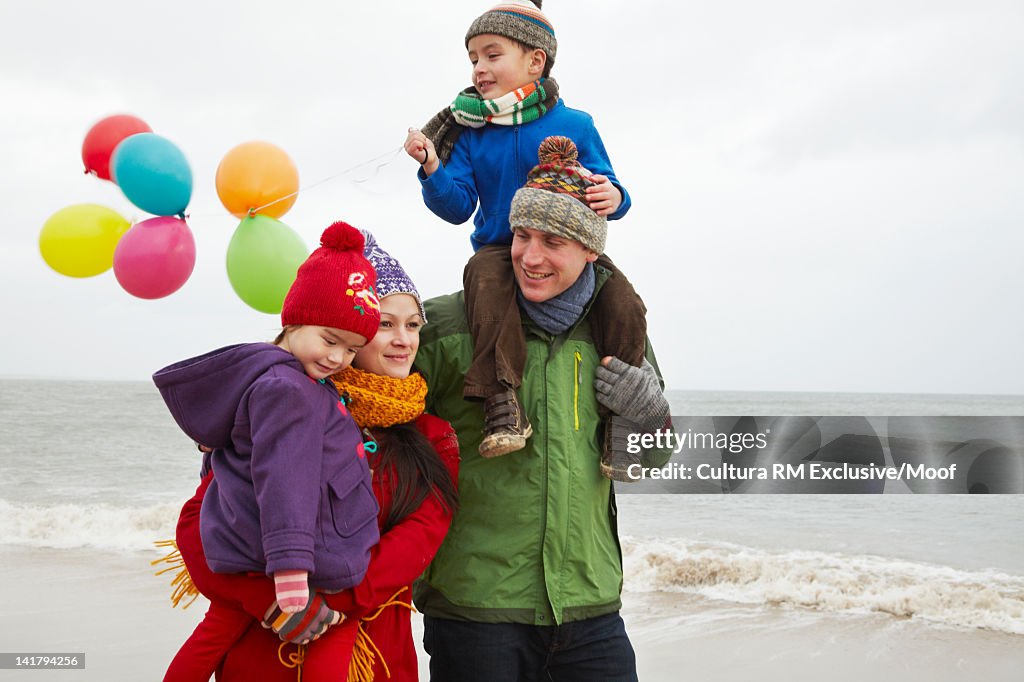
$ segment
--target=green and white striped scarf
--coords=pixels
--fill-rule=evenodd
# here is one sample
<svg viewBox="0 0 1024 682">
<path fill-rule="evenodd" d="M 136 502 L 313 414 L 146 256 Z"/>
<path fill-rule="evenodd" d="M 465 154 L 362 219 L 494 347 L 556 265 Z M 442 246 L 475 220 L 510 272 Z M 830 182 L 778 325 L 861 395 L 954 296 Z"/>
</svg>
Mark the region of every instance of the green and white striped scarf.
<svg viewBox="0 0 1024 682">
<path fill-rule="evenodd" d="M 456 141 L 465 127 L 479 128 L 489 123 L 500 125 L 517 125 L 537 120 L 557 103 L 559 95 L 558 85 L 554 79 L 549 78 L 540 80 L 493 100 L 483 99 L 472 86 L 460 92 L 453 103 L 438 113 L 422 128 L 422 132 L 432 141 L 443 164 L 447 162 Z"/>
<path fill-rule="evenodd" d="M 500 125 L 517 125 L 534 121 L 541 117 L 548 110 L 543 101 L 547 93 L 541 80 L 512 91 L 497 99 L 484 99 L 471 88 L 460 93 L 450 107 L 456 122 L 461 125 L 473 128 L 479 128 L 489 123 Z"/>
</svg>

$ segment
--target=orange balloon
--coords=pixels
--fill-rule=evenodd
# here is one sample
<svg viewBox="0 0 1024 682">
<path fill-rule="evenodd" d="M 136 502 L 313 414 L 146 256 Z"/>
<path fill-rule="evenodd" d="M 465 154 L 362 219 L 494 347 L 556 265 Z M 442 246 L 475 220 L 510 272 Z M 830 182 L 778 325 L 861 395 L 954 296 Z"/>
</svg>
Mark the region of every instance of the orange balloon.
<svg viewBox="0 0 1024 682">
<path fill-rule="evenodd" d="M 239 145 L 230 150 L 221 161 L 216 174 L 216 189 L 221 202 L 230 213 L 239 218 L 246 217 L 251 209 L 257 209 L 256 214 L 280 219 L 295 203 L 299 186 L 299 178 L 297 168 L 286 152 L 272 144 L 260 141 L 251 141 Z"/>
</svg>

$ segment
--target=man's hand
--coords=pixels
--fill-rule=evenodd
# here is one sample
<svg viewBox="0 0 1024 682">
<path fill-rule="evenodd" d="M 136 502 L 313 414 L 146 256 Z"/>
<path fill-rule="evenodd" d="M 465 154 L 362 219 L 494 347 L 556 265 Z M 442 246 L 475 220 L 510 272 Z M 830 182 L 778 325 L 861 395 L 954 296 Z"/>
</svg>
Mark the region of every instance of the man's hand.
<svg viewBox="0 0 1024 682">
<path fill-rule="evenodd" d="M 630 419 L 636 422 L 646 431 L 651 432 L 663 427 L 670 416 L 670 408 L 653 367 L 646 359 L 641 367 L 633 367 L 612 356 L 608 356 L 602 359 L 602 366 L 597 367 L 594 385 L 598 402 L 616 414 Z"/>
<path fill-rule="evenodd" d="M 590 175 L 590 180 L 596 184 L 586 188 L 586 197 L 590 208 L 601 216 L 607 216 L 617 211 L 622 201 L 622 195 L 618 188 L 614 186 L 606 176 L 598 174 Z"/>
<path fill-rule="evenodd" d="M 306 644 L 318 638 L 332 626 L 341 622 L 346 618 L 343 614 L 330 608 L 320 593 L 314 593 L 305 608 L 295 613 L 289 614 L 283 612 L 276 601 L 271 606 L 266 613 L 262 622 L 263 627 L 273 630 L 282 641 L 298 644 Z"/>
<path fill-rule="evenodd" d="M 438 169 L 440 162 L 433 144 L 429 138 L 416 128 L 409 128 L 407 137 L 404 144 L 404 148 L 407 154 L 417 162 L 421 164 L 424 174 L 429 177 Z"/>
</svg>

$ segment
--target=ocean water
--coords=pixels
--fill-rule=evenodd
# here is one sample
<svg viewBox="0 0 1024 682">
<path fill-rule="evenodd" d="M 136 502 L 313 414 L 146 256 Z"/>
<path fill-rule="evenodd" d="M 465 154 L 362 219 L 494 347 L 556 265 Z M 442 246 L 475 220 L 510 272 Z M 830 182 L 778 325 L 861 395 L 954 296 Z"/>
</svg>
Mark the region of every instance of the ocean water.
<svg viewBox="0 0 1024 682">
<path fill-rule="evenodd" d="M 929 626 L 1024 635 L 1024 544 L 1019 541 L 1024 519 L 1024 495 L 618 495 L 627 594 L 681 594 L 711 603 L 817 614 L 875 614 L 896 619 L 912 619 Z M 143 382 L 63 382 L 0 380 L 0 554 L 8 547 L 155 555 L 152 541 L 172 537 L 178 509 L 197 484 L 200 455 L 172 421 L 153 385 Z M 1024 415 L 1024 397 L 680 392 L 669 392 L 675 415 Z"/>
</svg>

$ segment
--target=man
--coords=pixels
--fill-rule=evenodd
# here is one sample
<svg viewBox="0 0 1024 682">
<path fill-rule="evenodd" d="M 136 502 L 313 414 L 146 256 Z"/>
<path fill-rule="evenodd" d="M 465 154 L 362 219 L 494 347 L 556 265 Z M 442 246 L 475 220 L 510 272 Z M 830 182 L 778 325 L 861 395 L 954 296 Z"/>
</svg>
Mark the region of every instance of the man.
<svg viewBox="0 0 1024 682">
<path fill-rule="evenodd" d="M 520 397 L 534 433 L 523 450 L 497 458 L 483 458 L 477 453 L 484 426 L 484 405 L 462 399 L 463 380 L 472 358 L 473 341 L 467 327 L 463 291 L 426 302 L 430 325 L 424 328 L 417 365 L 429 384 L 427 410 L 451 422 L 459 436 L 462 459 L 459 481 L 461 507 L 445 541 L 416 589 L 416 605 L 425 615 L 424 643 L 434 680 L 509 682 L 534 679 L 636 681 L 635 656 L 619 615 L 622 572 L 612 485 L 599 466 L 610 420 L 599 415 L 599 405 L 631 418 L 643 431 L 664 427 L 670 415 L 648 342 L 648 363 L 636 368 L 608 357 L 603 368 L 590 334 L 590 307 L 611 273 L 595 262 L 603 250 L 607 224 L 584 203 L 588 173 L 568 158 L 536 166 L 513 200 L 510 221 L 514 233 L 511 256 L 527 343 Z M 664 466 L 671 453 L 665 450 L 644 452 L 644 466 Z"/>
</svg>

